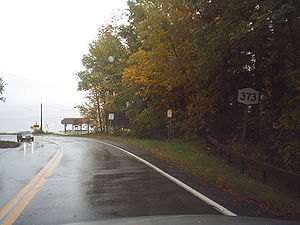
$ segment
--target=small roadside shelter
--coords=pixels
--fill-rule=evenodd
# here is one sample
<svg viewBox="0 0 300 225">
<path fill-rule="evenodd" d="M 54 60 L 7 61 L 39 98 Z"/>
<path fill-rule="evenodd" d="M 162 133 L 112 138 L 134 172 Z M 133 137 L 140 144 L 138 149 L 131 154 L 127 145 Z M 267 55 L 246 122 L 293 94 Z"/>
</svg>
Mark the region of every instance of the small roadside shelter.
<svg viewBox="0 0 300 225">
<path fill-rule="evenodd" d="M 64 132 L 67 133 L 67 125 L 72 125 L 72 132 L 74 132 L 74 130 L 76 134 L 76 131 L 82 131 L 82 125 L 85 124 L 83 118 L 65 118 L 61 121 L 61 124 L 65 125 L 64 126 Z M 88 127 L 88 133 L 89 131 L 89 125 Z"/>
</svg>

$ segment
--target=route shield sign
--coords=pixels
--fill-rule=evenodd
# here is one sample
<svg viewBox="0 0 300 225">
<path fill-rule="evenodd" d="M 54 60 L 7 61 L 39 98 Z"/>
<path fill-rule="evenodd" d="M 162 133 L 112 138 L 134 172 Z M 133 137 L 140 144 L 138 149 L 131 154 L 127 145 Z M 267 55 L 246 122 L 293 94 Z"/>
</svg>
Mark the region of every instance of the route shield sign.
<svg viewBox="0 0 300 225">
<path fill-rule="evenodd" d="M 239 89 L 238 92 L 238 97 L 237 101 L 240 103 L 247 105 L 251 105 L 258 104 L 259 98 L 259 91 L 256 90 L 252 88 L 245 88 L 243 89 Z"/>
</svg>

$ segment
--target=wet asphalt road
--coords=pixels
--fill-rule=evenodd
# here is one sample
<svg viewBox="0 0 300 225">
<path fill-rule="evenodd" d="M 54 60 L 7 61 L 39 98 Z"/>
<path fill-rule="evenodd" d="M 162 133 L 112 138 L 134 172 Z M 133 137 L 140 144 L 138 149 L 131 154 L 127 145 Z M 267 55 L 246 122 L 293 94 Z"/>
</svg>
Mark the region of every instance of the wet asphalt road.
<svg viewBox="0 0 300 225">
<path fill-rule="evenodd" d="M 34 176 L 51 158 L 60 149 L 64 152 L 61 161 L 17 219 L 14 224 L 59 224 L 88 221 L 100 220 L 109 218 L 158 215 L 208 214 L 221 214 L 202 201 L 140 162 L 115 148 L 95 141 L 91 139 L 55 136 L 36 137 L 34 143 L 23 143 L 19 148 L 0 150 L 0 209 L 27 184 Z M 156 160 L 142 151 L 122 144 L 114 143 L 144 158 L 195 188 L 235 213 L 239 215 L 272 217 L 272 215 L 259 209 L 252 205 L 244 203 L 221 191 L 192 177 L 187 176 L 184 172 L 170 167 L 164 163 Z M 50 142 L 54 140 L 56 143 Z"/>
<path fill-rule="evenodd" d="M 28 143 L 29 142 L 23 142 L 19 148 L 9 149 L 0 149 L 0 209 L 14 196 L 20 191 L 49 160 L 58 148 L 58 146 L 50 142 L 45 141 L 41 138 L 37 138 L 37 141 Z M 0 140 L 5 140 L 16 141 L 16 136 L 7 136 L 1 135 Z"/>
</svg>

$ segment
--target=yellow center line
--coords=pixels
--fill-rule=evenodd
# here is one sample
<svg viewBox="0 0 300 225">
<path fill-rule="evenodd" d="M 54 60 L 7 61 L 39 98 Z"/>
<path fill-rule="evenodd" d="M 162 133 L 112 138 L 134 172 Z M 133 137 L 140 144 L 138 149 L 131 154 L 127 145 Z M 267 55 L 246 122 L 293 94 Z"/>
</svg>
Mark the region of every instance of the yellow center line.
<svg viewBox="0 0 300 225">
<path fill-rule="evenodd" d="M 49 161 L 33 178 L 26 186 L 3 207 L 0 211 L 0 220 L 14 207 L 16 208 L 9 214 L 7 218 L 1 225 L 8 224 L 12 224 L 17 218 L 26 206 L 34 196 L 44 182 L 46 177 L 49 176 L 62 157 L 63 152 L 64 151 L 60 150 L 55 153 L 55 154 Z M 22 199 L 21 203 L 19 201 Z M 23 195 L 24 197 L 22 200 Z"/>
<path fill-rule="evenodd" d="M 33 187 L 30 191 L 22 200 L 16 207 L 9 215 L 7 218 L 1 225 L 10 225 L 14 223 L 14 222 L 22 212 L 24 209 L 29 203 L 32 198 L 33 198 L 40 188 L 45 181 L 47 177 L 51 174 L 56 165 L 58 164 L 62 157 L 62 151 L 59 151 L 59 154 L 55 161 L 54 161 L 45 173 Z"/>
</svg>

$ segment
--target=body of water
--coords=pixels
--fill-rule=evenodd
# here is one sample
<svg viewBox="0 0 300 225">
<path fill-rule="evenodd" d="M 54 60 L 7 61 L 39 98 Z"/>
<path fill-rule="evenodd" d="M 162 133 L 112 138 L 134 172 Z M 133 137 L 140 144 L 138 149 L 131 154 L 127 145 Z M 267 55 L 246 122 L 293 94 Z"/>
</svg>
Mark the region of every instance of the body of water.
<svg viewBox="0 0 300 225">
<path fill-rule="evenodd" d="M 30 127 L 36 123 L 40 125 L 40 105 L 7 105 L 4 103 L 0 103 L 0 132 L 5 133 L 18 132 L 24 130 L 31 130 Z M 62 131 L 65 127 L 61 124 L 61 120 L 65 118 L 81 117 L 77 109 L 71 106 L 53 106 L 43 105 L 43 129 L 46 131 Z"/>
</svg>

